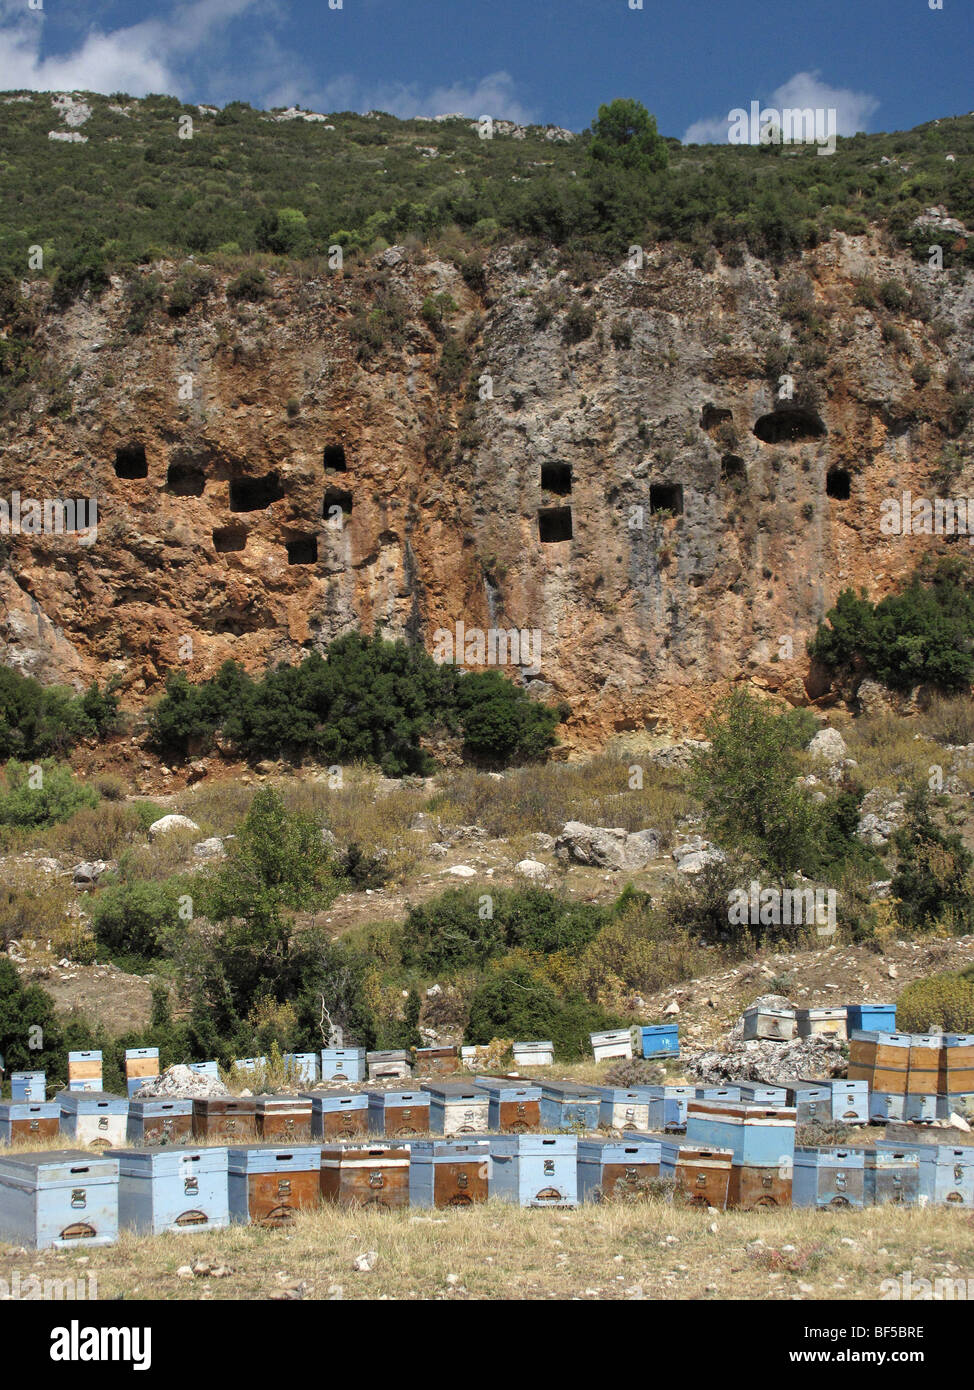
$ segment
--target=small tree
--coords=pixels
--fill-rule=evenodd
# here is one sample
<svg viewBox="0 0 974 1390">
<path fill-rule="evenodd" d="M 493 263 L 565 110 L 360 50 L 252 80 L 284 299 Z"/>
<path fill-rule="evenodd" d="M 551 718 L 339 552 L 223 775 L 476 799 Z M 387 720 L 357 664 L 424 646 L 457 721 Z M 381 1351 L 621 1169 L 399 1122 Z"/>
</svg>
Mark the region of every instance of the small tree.
<svg viewBox="0 0 974 1390">
<path fill-rule="evenodd" d="M 960 834 L 947 832 L 940 828 L 933 819 L 930 792 L 920 785 L 907 797 L 905 822 L 894 834 L 892 842 L 900 860 L 892 882 L 892 896 L 899 900 L 898 915 L 905 924 L 921 929 L 929 928 L 939 921 L 945 923 L 958 932 L 969 931 L 974 923 L 974 856 L 964 845 Z"/>
</svg>

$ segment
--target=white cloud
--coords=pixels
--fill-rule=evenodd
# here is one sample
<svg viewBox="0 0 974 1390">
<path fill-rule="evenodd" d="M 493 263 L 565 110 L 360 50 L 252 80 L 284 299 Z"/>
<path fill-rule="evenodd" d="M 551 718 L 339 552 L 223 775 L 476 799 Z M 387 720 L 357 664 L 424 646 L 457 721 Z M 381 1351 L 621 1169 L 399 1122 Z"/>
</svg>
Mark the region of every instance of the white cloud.
<svg viewBox="0 0 974 1390">
<path fill-rule="evenodd" d="M 768 99 L 760 98 L 763 106 L 779 110 L 790 108 L 834 109 L 836 113 L 836 134 L 849 137 L 863 130 L 880 105 L 879 100 L 867 93 L 832 87 L 821 81 L 819 71 L 797 73 L 773 91 Z M 705 118 L 690 124 L 683 137 L 683 143 L 726 143 L 730 124 L 725 116 Z M 751 100 L 759 99 L 756 93 L 744 93 L 736 105 L 748 110 Z"/>
<path fill-rule="evenodd" d="M 151 19 L 106 33 L 93 27 L 75 51 L 41 58 L 43 11 L 29 11 L 22 0 L 0 0 L 0 89 L 25 89 L 39 91 L 86 90 L 103 93 L 125 91 L 137 96 L 152 91 L 180 95 L 185 85 L 177 70 L 180 61 L 197 56 L 199 45 L 209 39 L 217 28 L 257 7 L 259 0 L 194 0 L 175 6 L 166 20 Z"/>
</svg>

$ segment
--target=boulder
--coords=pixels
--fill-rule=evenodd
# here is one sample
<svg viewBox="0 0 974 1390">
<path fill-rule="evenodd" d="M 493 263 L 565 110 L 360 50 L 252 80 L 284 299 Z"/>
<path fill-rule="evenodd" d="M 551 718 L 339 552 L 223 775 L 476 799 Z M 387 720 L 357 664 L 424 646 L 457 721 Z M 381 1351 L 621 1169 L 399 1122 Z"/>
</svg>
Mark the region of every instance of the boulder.
<svg viewBox="0 0 974 1390">
<path fill-rule="evenodd" d="M 521 877 L 534 882 L 543 882 L 547 877 L 548 871 L 545 865 L 537 860 L 525 859 L 518 862 L 515 866 L 515 873 Z"/>
<path fill-rule="evenodd" d="M 76 865 L 73 871 L 73 883 L 77 886 L 87 886 L 96 883 L 105 871 L 112 867 L 112 861 L 93 860 L 95 861 L 84 861 Z"/>
<path fill-rule="evenodd" d="M 150 840 L 161 834 L 168 834 L 175 830 L 183 829 L 198 832 L 200 827 L 188 817 L 177 814 L 169 814 L 152 823 L 149 827 Z"/>
<path fill-rule="evenodd" d="M 697 835 L 673 849 L 673 857 L 676 861 L 678 872 L 689 875 L 697 874 L 710 864 L 724 862 L 726 856 L 717 846 Z"/>
<path fill-rule="evenodd" d="M 223 840 L 219 837 L 213 837 L 208 838 L 193 845 L 193 854 L 198 857 L 203 858 L 211 857 L 224 853 L 224 847 Z"/>
<path fill-rule="evenodd" d="M 830 764 L 838 762 L 847 756 L 847 748 L 841 734 L 833 728 L 827 727 L 818 731 L 812 738 L 807 746 L 807 751 L 814 757 L 821 758 Z"/>
<path fill-rule="evenodd" d="M 554 845 L 554 853 L 561 862 L 572 862 L 589 866 L 617 870 L 632 870 L 641 868 L 659 853 L 660 832 L 650 829 L 630 833 L 621 828 L 609 828 L 590 826 L 580 822 L 571 821 L 565 824 Z"/>
</svg>

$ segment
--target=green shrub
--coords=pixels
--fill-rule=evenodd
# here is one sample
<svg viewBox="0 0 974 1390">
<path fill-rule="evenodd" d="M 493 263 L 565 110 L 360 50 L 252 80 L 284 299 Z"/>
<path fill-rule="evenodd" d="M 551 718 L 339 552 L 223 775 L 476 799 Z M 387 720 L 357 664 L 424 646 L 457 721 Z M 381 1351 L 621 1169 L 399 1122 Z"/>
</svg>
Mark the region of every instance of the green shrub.
<svg viewBox="0 0 974 1390">
<path fill-rule="evenodd" d="M 39 764 L 29 765 L 10 759 L 0 780 L 0 825 L 39 828 L 67 821 L 79 809 L 96 807 L 100 798 L 94 789 L 76 781 L 70 769 L 51 760 L 45 760 Z"/>
<path fill-rule="evenodd" d="M 504 950 L 505 942 L 503 926 L 494 911 L 492 900 L 484 901 L 473 888 L 449 890 L 436 899 L 410 909 L 402 931 L 402 959 L 407 966 L 415 966 L 430 976 L 483 965 Z"/>
<path fill-rule="evenodd" d="M 188 892 L 188 885 L 178 880 L 148 882 L 136 880 L 114 884 L 103 889 L 95 896 L 92 911 L 92 925 L 97 942 L 112 954 L 129 955 L 149 959 L 159 955 L 172 955 L 186 926 L 179 913 L 181 895 Z"/>
<path fill-rule="evenodd" d="M 520 1040 L 551 1040 L 557 1059 L 565 1061 L 591 1058 L 590 1032 L 626 1025 L 625 1021 L 582 998 L 571 996 L 561 1000 L 554 988 L 536 973 L 523 965 L 512 965 L 489 975 L 472 996 L 466 1036 L 471 1043 L 483 1045 L 498 1037 Z"/>
<path fill-rule="evenodd" d="M 180 271 L 173 283 L 168 296 L 166 311 L 172 317 L 181 317 L 189 313 L 199 303 L 203 302 L 215 289 L 215 279 L 210 272 L 195 266 L 189 266 Z"/>
<path fill-rule="evenodd" d="M 927 1033 L 934 1029 L 940 1029 L 947 1033 L 974 1033 L 974 982 L 957 975 L 939 975 L 915 981 L 907 986 L 897 998 L 897 1030 L 910 1033 Z"/>
<path fill-rule="evenodd" d="M 259 302 L 267 298 L 271 292 L 270 286 L 263 272 L 254 268 L 247 268 L 227 286 L 226 294 L 228 300 L 232 302 L 244 300 L 254 302 Z"/>
<path fill-rule="evenodd" d="M 957 932 L 969 932 L 974 924 L 974 854 L 966 847 L 960 834 L 943 830 L 933 819 L 930 794 L 922 785 L 907 797 L 905 823 L 894 833 L 892 842 L 898 856 L 897 868 L 892 881 L 892 896 L 899 900 L 898 915 L 903 924 L 919 929 L 927 929 L 939 924 Z"/>
<path fill-rule="evenodd" d="M 95 683 L 79 698 L 69 688 L 57 686 L 43 687 L 34 678 L 25 677 L 8 667 L 0 667 L 0 760 L 10 757 L 34 758 L 66 751 L 82 737 L 102 735 L 112 731 L 117 721 L 118 705 L 111 682 L 102 690 Z"/>
</svg>

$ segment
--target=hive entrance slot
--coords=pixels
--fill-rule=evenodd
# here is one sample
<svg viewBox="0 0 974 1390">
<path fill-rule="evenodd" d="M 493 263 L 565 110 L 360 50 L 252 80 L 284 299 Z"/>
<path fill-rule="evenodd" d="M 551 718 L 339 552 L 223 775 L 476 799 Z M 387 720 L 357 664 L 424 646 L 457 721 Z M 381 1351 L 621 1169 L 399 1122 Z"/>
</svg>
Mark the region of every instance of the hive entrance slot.
<svg viewBox="0 0 974 1390">
<path fill-rule="evenodd" d="M 790 406 L 777 409 L 759 418 L 755 424 L 753 432 L 760 441 L 771 444 L 800 442 L 820 438 L 826 434 L 826 427 L 817 413 L 807 407 Z"/>
<path fill-rule="evenodd" d="M 340 444 L 325 446 L 323 450 L 323 465 L 325 469 L 344 472 L 348 470 L 344 446 Z"/>
<path fill-rule="evenodd" d="M 568 495 L 572 489 L 572 469 L 570 464 L 562 462 L 552 462 L 541 465 L 541 486 L 543 490 L 559 495 Z"/>
<path fill-rule="evenodd" d="M 660 483 L 650 485 L 650 514 L 670 513 L 680 516 L 683 512 L 683 487 L 679 484 Z"/>
<path fill-rule="evenodd" d="M 117 447 L 115 455 L 115 473 L 119 478 L 127 480 L 134 480 L 148 477 L 148 466 L 144 446 L 135 442 Z"/>
<path fill-rule="evenodd" d="M 540 509 L 538 513 L 539 535 L 541 543 L 553 543 L 571 540 L 573 535 L 572 514 L 570 507 Z"/>
<path fill-rule="evenodd" d="M 850 496 L 851 482 L 849 471 L 841 468 L 833 468 L 828 471 L 826 479 L 826 491 L 828 497 L 838 500 L 848 500 Z"/>
<path fill-rule="evenodd" d="M 231 511 L 242 512 L 260 510 L 283 498 L 284 492 L 277 472 L 272 472 L 258 478 L 239 478 L 231 480 L 229 486 L 229 503 Z"/>
</svg>

